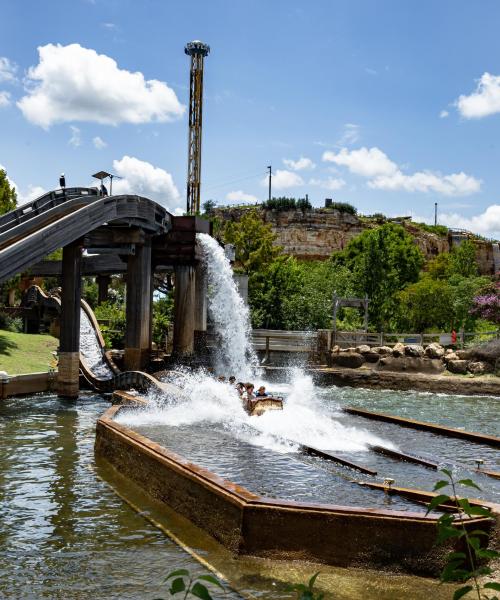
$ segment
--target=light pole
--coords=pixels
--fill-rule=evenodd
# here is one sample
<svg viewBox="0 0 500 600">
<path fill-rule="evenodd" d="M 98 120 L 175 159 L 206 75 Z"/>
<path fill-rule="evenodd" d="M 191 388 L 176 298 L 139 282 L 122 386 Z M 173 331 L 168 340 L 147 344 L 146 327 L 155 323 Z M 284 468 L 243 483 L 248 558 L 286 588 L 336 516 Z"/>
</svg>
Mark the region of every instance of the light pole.
<svg viewBox="0 0 500 600">
<path fill-rule="evenodd" d="M 272 180 L 272 166 L 270 165 L 266 167 L 269 171 L 269 177 L 268 175 L 269 183 L 269 188 L 268 197 L 269 201 L 271 200 L 271 196 Z"/>
</svg>

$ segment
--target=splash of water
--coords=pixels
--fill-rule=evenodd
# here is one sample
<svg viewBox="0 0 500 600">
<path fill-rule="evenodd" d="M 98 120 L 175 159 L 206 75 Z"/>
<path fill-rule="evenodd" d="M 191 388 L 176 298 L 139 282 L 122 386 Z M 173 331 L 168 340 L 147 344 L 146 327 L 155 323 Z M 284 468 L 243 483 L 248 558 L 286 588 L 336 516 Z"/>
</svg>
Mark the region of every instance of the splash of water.
<svg viewBox="0 0 500 600">
<path fill-rule="evenodd" d="M 112 378 L 113 374 L 103 357 L 103 353 L 93 326 L 85 311 L 81 308 L 80 317 L 80 352 L 87 365 L 90 370 L 97 378 L 104 379 Z"/>
<path fill-rule="evenodd" d="M 249 310 L 239 293 L 233 277 L 231 265 L 222 248 L 215 239 L 208 234 L 197 234 L 197 241 L 201 249 L 208 280 L 208 308 L 210 317 L 213 323 L 217 346 L 216 357 L 216 366 L 217 372 L 235 376 L 239 380 L 251 379 L 256 373 L 258 361 L 251 344 L 251 330 Z"/>
</svg>

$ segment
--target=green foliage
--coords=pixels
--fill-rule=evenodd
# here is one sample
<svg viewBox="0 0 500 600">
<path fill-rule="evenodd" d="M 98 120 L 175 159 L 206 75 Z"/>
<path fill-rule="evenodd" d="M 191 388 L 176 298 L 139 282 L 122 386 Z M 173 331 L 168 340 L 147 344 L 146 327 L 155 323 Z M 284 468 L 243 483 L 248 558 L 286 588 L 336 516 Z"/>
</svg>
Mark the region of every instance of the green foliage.
<svg viewBox="0 0 500 600">
<path fill-rule="evenodd" d="M 21 333 L 23 330 L 23 322 L 21 318 L 17 317 L 12 317 L 0 311 L 0 330 L 3 330 L 13 332 Z"/>
<path fill-rule="evenodd" d="M 497 596 L 488 596 L 488 590 L 500 591 L 500 582 L 491 582 L 481 585 L 479 577 L 492 574 L 492 569 L 484 563 L 489 560 L 500 558 L 500 552 L 485 548 L 484 540 L 488 539 L 488 533 L 479 529 L 469 531 L 465 517 L 480 517 L 493 518 L 491 509 L 471 504 L 467 498 L 460 498 L 457 494 L 457 485 L 481 490 L 471 479 L 465 479 L 455 482 L 452 473 L 447 469 L 442 469 L 442 473 L 447 477 L 435 483 L 434 491 L 451 488 L 451 495 L 441 494 L 435 496 L 428 506 L 427 514 L 442 507 L 446 510 L 450 506 L 454 508 L 454 513 L 444 512 L 439 518 L 437 524 L 438 531 L 437 540 L 438 545 L 444 543 L 451 539 L 460 540 L 463 551 L 453 551 L 448 553 L 445 566 L 440 576 L 441 582 L 458 582 L 465 585 L 456 590 L 453 596 L 453 600 L 458 600 L 469 592 L 474 592 L 479 600 L 496 600 Z"/>
<path fill-rule="evenodd" d="M 10 185 L 7 176 L 6 171 L 0 168 L 0 214 L 3 214 L 15 209 L 17 204 L 17 194 L 15 188 Z"/>
<path fill-rule="evenodd" d="M 213 211 L 215 209 L 216 205 L 215 201 L 209 199 L 202 204 L 203 213 L 206 215 L 210 215 Z"/>
<path fill-rule="evenodd" d="M 98 298 L 98 286 L 96 282 L 93 278 L 89 277 L 84 277 L 82 283 L 82 297 L 91 307 L 93 309 L 97 306 Z"/>
<path fill-rule="evenodd" d="M 451 253 L 451 274 L 455 274 L 464 277 L 473 277 L 477 276 L 478 272 L 475 244 L 469 240 L 464 240 L 459 246 L 454 248 Z"/>
<path fill-rule="evenodd" d="M 433 233 L 442 237 L 447 237 L 449 231 L 447 227 L 442 225 L 431 225 L 424 223 L 412 223 L 420 229 L 429 233 Z"/>
<path fill-rule="evenodd" d="M 297 600 L 323 600 L 324 596 L 324 593 L 315 594 L 314 587 L 316 580 L 320 573 L 319 572 L 311 577 L 307 585 L 301 584 L 294 585 L 289 587 L 288 590 L 297 592 Z"/>
<path fill-rule="evenodd" d="M 346 213 L 350 214 L 354 216 L 357 214 L 357 209 L 352 205 L 348 203 L 344 202 L 333 202 L 327 207 L 329 211 L 330 210 L 336 210 L 342 213 Z M 384 219 L 385 221 L 385 216 Z"/>
<path fill-rule="evenodd" d="M 424 276 L 421 280 L 408 286 L 399 293 L 400 328 L 404 330 L 408 329 L 417 332 L 423 332 L 430 329 L 451 330 L 452 312 L 452 290 L 447 281 Z"/>
<path fill-rule="evenodd" d="M 152 334 L 153 340 L 159 347 L 163 347 L 165 342 L 165 337 L 169 326 L 173 319 L 174 302 L 172 293 L 166 296 L 155 299 L 153 303 L 152 322 L 153 322 L 152 329 Z"/>
<path fill-rule="evenodd" d="M 370 300 L 369 311 L 370 322 L 375 328 L 387 330 L 391 325 L 397 310 L 398 301 L 397 295 L 406 285 L 417 281 L 420 269 L 424 261 L 422 253 L 415 244 L 412 237 L 399 224 L 387 223 L 377 228 L 365 231 L 360 235 L 350 241 L 346 249 L 333 255 L 332 259 L 335 265 L 343 265 L 349 269 L 353 275 L 353 282 L 354 292 L 360 297 L 368 296 Z"/>
<path fill-rule="evenodd" d="M 301 198 L 297 200 L 295 198 L 283 197 L 274 197 L 263 203 L 263 207 L 267 209 L 275 210 L 280 211 L 285 211 L 298 209 L 301 210 L 308 210 L 312 208 L 312 206 L 309 200 L 305 198 Z"/>
<path fill-rule="evenodd" d="M 281 247 L 273 246 L 277 236 L 271 231 L 271 225 L 264 223 L 256 210 L 254 209 L 245 212 L 238 222 L 229 222 L 225 225 L 222 235 L 225 242 L 233 244 L 235 246 L 237 266 L 243 269 L 245 273 L 249 273 L 254 272 L 270 264 L 281 252 Z"/>
<path fill-rule="evenodd" d="M 226 591 L 223 585 L 219 582 L 217 578 L 212 575 L 193 575 L 186 569 L 178 569 L 169 573 L 165 579 L 166 582 L 169 582 L 169 593 L 171 597 L 178 594 L 183 594 L 182 598 L 185 599 L 190 595 L 205 600 L 212 600 L 216 597 L 212 595 L 212 588 L 217 588 L 223 591 L 226 597 Z"/>
<path fill-rule="evenodd" d="M 97 319 L 106 321 L 100 325 L 101 330 L 107 349 L 118 349 L 123 348 L 126 322 L 125 309 L 121 306 L 108 301 L 96 306 L 94 311 Z"/>
</svg>

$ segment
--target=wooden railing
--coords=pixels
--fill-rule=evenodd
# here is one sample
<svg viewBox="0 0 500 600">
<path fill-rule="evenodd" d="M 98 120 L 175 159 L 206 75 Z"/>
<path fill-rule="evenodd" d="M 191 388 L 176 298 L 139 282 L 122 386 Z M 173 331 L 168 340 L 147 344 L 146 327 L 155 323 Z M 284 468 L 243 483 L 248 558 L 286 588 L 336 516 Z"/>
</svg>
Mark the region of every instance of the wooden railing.
<svg viewBox="0 0 500 600">
<path fill-rule="evenodd" d="M 269 360 L 270 354 L 272 352 L 310 353 L 316 351 L 317 341 L 317 331 L 296 331 L 274 330 L 262 330 L 254 329 L 252 332 L 252 343 L 255 350 L 265 351 L 265 361 Z"/>
</svg>

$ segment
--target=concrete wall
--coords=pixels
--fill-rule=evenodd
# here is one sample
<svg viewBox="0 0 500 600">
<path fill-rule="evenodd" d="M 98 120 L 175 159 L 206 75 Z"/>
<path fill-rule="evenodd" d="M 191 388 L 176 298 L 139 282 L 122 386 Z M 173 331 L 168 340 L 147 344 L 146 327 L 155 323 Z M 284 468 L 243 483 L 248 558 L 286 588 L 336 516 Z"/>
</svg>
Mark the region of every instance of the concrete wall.
<svg viewBox="0 0 500 600">
<path fill-rule="evenodd" d="M 4 399 L 6 397 L 50 391 L 54 388 L 57 377 L 57 373 L 39 372 L 41 373 L 33 373 L 29 374 L 8 376 L 7 380 L 0 379 L 0 398 Z"/>
<path fill-rule="evenodd" d="M 116 406 L 109 409 L 98 422 L 95 449 L 97 454 L 105 459 L 123 474 L 132 479 L 153 497 L 167 504 L 205 530 L 217 540 L 235 553 L 290 560 L 295 559 L 308 560 L 341 566 L 367 566 L 403 570 L 420 574 L 437 574 L 443 565 L 443 555 L 448 549 L 435 546 L 436 532 L 436 518 L 419 513 L 302 503 L 264 498 L 193 464 L 163 447 L 112 420 L 121 407 Z M 486 527 L 484 519 L 475 521 L 472 525 Z"/>
</svg>

